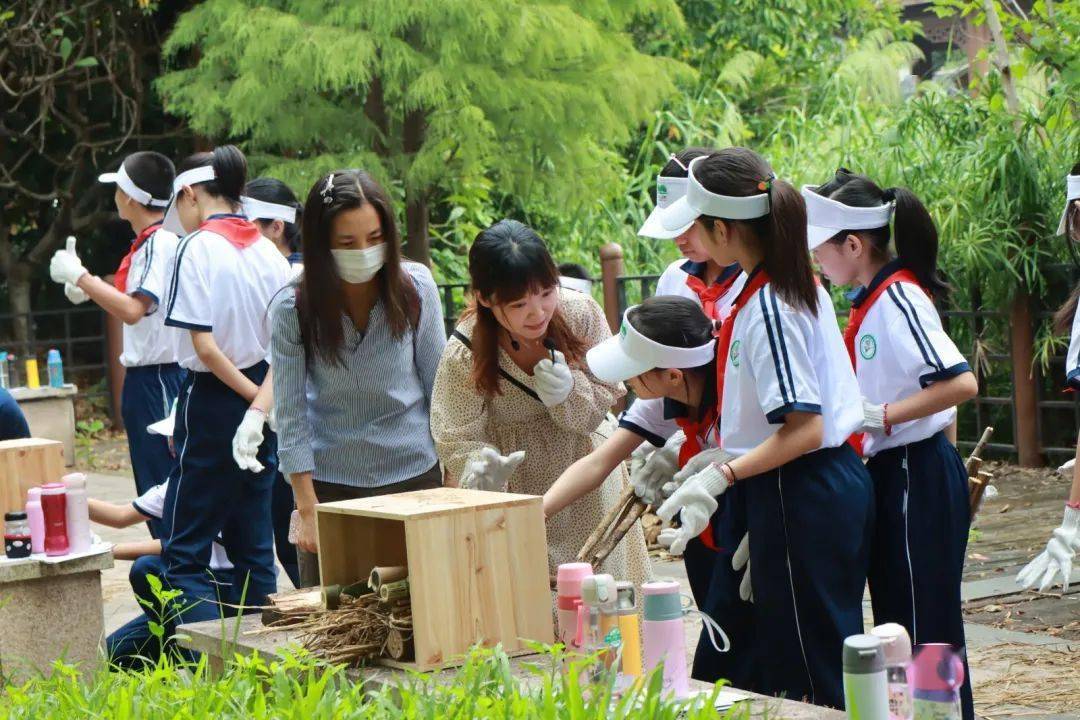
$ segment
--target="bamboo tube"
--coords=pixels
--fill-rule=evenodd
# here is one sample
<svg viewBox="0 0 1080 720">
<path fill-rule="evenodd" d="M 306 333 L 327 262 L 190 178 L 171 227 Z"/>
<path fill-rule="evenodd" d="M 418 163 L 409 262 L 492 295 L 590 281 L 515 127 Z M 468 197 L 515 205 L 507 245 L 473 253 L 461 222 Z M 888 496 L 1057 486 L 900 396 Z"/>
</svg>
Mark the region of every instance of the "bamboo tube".
<svg viewBox="0 0 1080 720">
<path fill-rule="evenodd" d="M 386 642 L 386 652 L 389 657 L 398 661 L 402 661 L 411 660 L 414 651 L 412 635 L 392 627 L 388 634 Z"/>
<path fill-rule="evenodd" d="M 408 574 L 406 566 L 376 566 L 371 571 L 368 582 L 368 588 L 372 591 L 378 593 L 382 585 L 406 579 Z"/>
<path fill-rule="evenodd" d="M 409 597 L 409 587 L 408 580 L 401 580 L 396 582 L 383 584 L 380 588 L 379 597 L 382 602 L 389 602 L 403 598 Z"/>
</svg>

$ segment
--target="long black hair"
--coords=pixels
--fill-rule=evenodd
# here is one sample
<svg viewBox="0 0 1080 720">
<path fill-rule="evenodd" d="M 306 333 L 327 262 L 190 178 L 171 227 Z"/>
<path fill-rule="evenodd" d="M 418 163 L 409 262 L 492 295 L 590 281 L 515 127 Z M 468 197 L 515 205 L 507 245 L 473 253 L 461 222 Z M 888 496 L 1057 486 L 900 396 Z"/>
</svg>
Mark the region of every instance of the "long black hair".
<svg viewBox="0 0 1080 720">
<path fill-rule="evenodd" d="M 719 222 L 741 227 L 757 246 L 763 256 L 763 264 L 777 293 L 790 305 L 817 315 L 818 300 L 808 247 L 805 204 L 801 196 L 790 183 L 776 179 L 771 166 L 757 153 L 746 148 L 732 147 L 712 153 L 695 165 L 694 176 L 704 188 L 716 194 L 738 197 L 745 197 L 768 192 L 771 211 L 763 217 L 749 220 L 735 220 L 705 216 L 700 218 L 707 229 L 711 230 Z"/>
<path fill-rule="evenodd" d="M 296 208 L 296 222 L 290 222 L 282 221 L 284 226 L 284 238 L 289 251 L 293 253 L 299 252 L 301 248 L 301 227 L 303 207 L 298 201 L 292 190 L 283 181 L 269 177 L 260 177 L 248 182 L 244 189 L 244 195 L 265 202 Z M 260 219 L 255 222 L 268 222 Z"/>
<path fill-rule="evenodd" d="M 183 160 L 177 169 L 177 175 L 197 167 L 212 166 L 216 177 L 212 180 L 197 183 L 205 192 L 214 197 L 225 199 L 232 205 L 234 210 L 239 210 L 242 194 L 246 181 L 247 165 L 245 155 L 235 145 L 222 145 L 209 152 L 196 153 Z"/>
<path fill-rule="evenodd" d="M 499 383 L 498 337 L 500 325 L 493 311 L 475 300 L 477 296 L 492 304 L 503 304 L 516 301 L 531 291 L 536 292 L 558 287 L 559 273 L 545 243 L 534 230 L 516 220 L 504 219 L 479 233 L 469 251 L 470 286 L 474 296 L 462 317 L 477 316 L 471 337 L 473 364 L 471 376 L 477 391 L 486 398 L 501 394 Z M 565 356 L 568 363 L 580 365 L 587 349 L 583 340 L 573 333 L 561 311 L 557 308 L 549 324 L 547 335 Z"/>
<path fill-rule="evenodd" d="M 881 228 L 857 230 L 842 230 L 828 241 L 841 244 L 849 234 L 855 234 L 870 243 L 871 251 L 876 259 L 886 261 L 891 259 L 889 244 L 892 238 L 900 264 L 915 274 L 921 285 L 936 298 L 943 299 L 951 289 L 941 276 L 937 267 L 939 239 L 935 223 L 921 200 L 908 189 L 901 187 L 882 189 L 868 177 L 840 167 L 831 180 L 817 188 L 816 193 L 851 207 L 873 207 L 895 202 L 893 225 L 896 231 L 891 232 L 888 225 Z"/>
<path fill-rule="evenodd" d="M 304 207 L 302 223 L 302 246 L 304 269 L 297 294 L 297 308 L 303 343 L 308 361 L 318 356 L 330 363 L 340 363 L 344 337 L 342 317 L 345 313 L 345 297 L 340 276 L 331 251 L 331 231 L 334 218 L 342 212 L 371 205 L 378 215 L 386 248 L 384 265 L 375 276 L 388 325 L 394 338 L 401 339 L 418 316 L 419 296 L 412 279 L 405 277 L 399 235 L 389 197 L 383 188 L 361 169 L 336 170 L 319 178 L 311 188 Z"/>
<path fill-rule="evenodd" d="M 1065 333 L 1070 330 L 1077 308 L 1080 303 L 1080 284 L 1078 284 L 1064 304 L 1057 310 L 1053 318 L 1053 329 L 1059 333 Z M 1077 200 L 1068 201 L 1065 212 L 1066 216 L 1065 238 L 1067 243 L 1080 242 L 1080 208 Z M 1080 175 L 1080 163 L 1076 163 L 1070 172 L 1072 176 Z"/>
</svg>

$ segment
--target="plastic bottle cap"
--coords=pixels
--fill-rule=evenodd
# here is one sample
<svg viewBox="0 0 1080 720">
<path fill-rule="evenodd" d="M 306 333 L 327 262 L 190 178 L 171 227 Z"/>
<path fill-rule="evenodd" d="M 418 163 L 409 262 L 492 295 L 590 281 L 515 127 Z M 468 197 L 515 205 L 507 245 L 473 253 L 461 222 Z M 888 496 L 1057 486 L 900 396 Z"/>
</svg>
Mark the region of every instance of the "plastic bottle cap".
<svg viewBox="0 0 1080 720">
<path fill-rule="evenodd" d="M 557 594 L 566 597 L 577 597 L 581 595 L 581 583 L 584 578 L 593 574 L 592 566 L 587 563 L 565 563 L 557 567 Z"/>
<path fill-rule="evenodd" d="M 642 584 L 643 602 L 643 612 L 645 621 L 665 621 L 677 619 L 681 620 L 684 614 L 681 600 L 679 583 L 673 581 L 656 581 Z"/>
<path fill-rule="evenodd" d="M 62 482 L 66 487 L 74 489 L 85 489 L 86 485 L 86 476 L 84 473 L 76 472 L 63 476 Z"/>
<path fill-rule="evenodd" d="M 616 584 L 617 600 L 616 602 L 618 611 L 622 614 L 626 614 L 630 612 L 636 612 L 636 602 L 635 589 L 633 583 L 629 581 L 618 581 Z"/>
<path fill-rule="evenodd" d="M 882 640 L 886 666 L 906 665 L 911 660 L 912 652 L 912 646 L 909 634 L 904 626 L 897 623 L 888 623 L 874 627 L 871 631 L 872 635 Z"/>
<path fill-rule="evenodd" d="M 615 609 L 616 595 L 615 579 L 609 574 L 599 574 L 585 577 L 581 583 L 581 593 L 582 601 L 588 605 L 613 610 Z"/>
<path fill-rule="evenodd" d="M 66 494 L 66 486 L 61 483 L 49 483 L 41 486 L 41 491 L 42 495 L 51 495 Z"/>
<path fill-rule="evenodd" d="M 40 487 L 33 487 L 28 489 L 27 493 L 28 495 L 28 500 L 33 501 L 40 501 L 42 491 Z"/>
<path fill-rule="evenodd" d="M 6 512 L 4 517 L 6 521 L 18 521 L 27 519 L 27 515 L 25 512 L 17 511 L 13 511 L 11 512 Z"/>
<path fill-rule="evenodd" d="M 884 652 L 881 639 L 873 635 L 865 634 L 856 634 L 845 639 L 843 645 L 843 672 L 847 674 L 870 674 L 884 671 L 885 663 Z"/>
</svg>

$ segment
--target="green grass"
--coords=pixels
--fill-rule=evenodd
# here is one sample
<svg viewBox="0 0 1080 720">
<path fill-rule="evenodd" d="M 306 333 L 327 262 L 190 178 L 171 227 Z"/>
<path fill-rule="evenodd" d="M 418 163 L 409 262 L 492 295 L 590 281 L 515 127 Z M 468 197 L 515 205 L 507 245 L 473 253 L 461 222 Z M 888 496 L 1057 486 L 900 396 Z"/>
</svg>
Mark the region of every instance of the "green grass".
<svg viewBox="0 0 1080 720">
<path fill-rule="evenodd" d="M 612 718 L 661 720 L 715 718 L 749 718 L 749 708 L 737 707 L 721 715 L 707 696 L 685 703 L 664 698 L 659 673 L 645 678 L 630 693 L 614 698 L 614 676 L 609 674 L 599 683 L 583 685 L 578 679 L 590 660 L 568 660 L 558 648 L 543 648 L 541 659 L 531 666 L 528 680 L 513 675 L 508 656 L 500 649 L 475 649 L 451 682 L 435 683 L 431 676 L 412 672 L 398 685 L 369 690 L 349 679 L 343 666 L 329 667 L 303 652 L 284 652 L 270 663 L 256 656 L 235 656 L 220 675 L 211 673 L 205 661 L 185 665 L 162 661 L 155 667 L 140 672 L 100 672 L 84 678 L 73 667 L 58 663 L 51 677 L 33 679 L 20 686 L 7 686 L 0 700 L 0 718 L 43 720 L 79 718 L 142 719 L 156 718 L 229 720 L 273 718 L 304 720 L 367 718 L 524 718 L 578 720 Z M 567 672 L 554 670 L 565 665 Z"/>
</svg>

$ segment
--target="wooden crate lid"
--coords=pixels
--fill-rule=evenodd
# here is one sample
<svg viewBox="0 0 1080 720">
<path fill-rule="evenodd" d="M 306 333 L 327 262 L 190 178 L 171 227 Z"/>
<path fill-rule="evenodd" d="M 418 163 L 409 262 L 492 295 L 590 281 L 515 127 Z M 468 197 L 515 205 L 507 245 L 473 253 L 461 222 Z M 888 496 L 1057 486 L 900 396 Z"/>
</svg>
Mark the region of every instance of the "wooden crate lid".
<svg viewBox="0 0 1080 720">
<path fill-rule="evenodd" d="M 24 438 L 18 439 L 0 441 L 0 451 L 27 449 L 50 446 L 54 446 L 62 450 L 63 446 L 62 442 L 50 439 L 40 438 Z"/>
<path fill-rule="evenodd" d="M 320 504 L 316 507 L 319 512 L 398 520 L 403 520 L 432 517 L 476 510 L 540 503 L 543 499 L 538 496 L 461 489 L 445 487 Z"/>
</svg>

